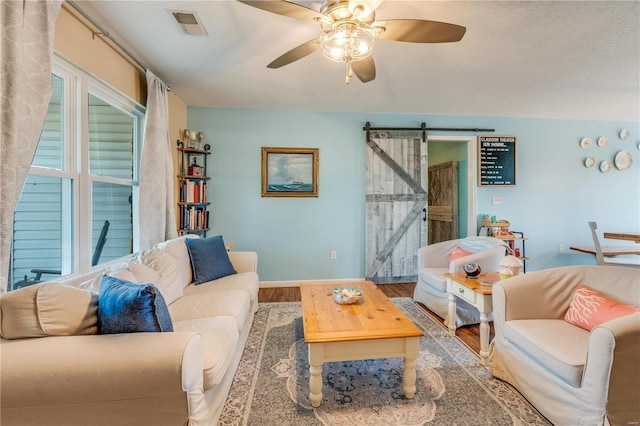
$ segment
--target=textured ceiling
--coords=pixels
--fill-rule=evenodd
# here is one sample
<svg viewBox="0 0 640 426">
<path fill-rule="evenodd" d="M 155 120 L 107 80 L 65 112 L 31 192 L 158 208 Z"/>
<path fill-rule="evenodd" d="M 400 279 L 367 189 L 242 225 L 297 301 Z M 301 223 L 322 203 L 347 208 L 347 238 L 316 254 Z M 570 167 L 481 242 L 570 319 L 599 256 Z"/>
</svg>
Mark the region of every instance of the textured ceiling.
<svg viewBox="0 0 640 426">
<path fill-rule="evenodd" d="M 500 116 L 600 120 L 640 120 L 640 1 L 385 1 L 376 12 L 377 20 L 403 18 L 436 20 L 465 26 L 468 30 L 460 43 L 418 44 L 378 40 L 374 50 L 377 72 L 376 80 L 363 84 L 354 77 L 348 86 L 344 84 L 344 65 L 329 61 L 319 52 L 279 69 L 267 69 L 266 65 L 281 54 L 319 34 L 319 25 L 268 13 L 231 0 L 212 1 L 81 1 L 75 2 L 170 86 L 175 94 L 189 106 L 330 111 Z M 209 37 L 188 36 L 181 33 L 168 10 L 192 11 L 199 14 Z M 297 2 L 318 10 L 322 2 Z"/>
</svg>

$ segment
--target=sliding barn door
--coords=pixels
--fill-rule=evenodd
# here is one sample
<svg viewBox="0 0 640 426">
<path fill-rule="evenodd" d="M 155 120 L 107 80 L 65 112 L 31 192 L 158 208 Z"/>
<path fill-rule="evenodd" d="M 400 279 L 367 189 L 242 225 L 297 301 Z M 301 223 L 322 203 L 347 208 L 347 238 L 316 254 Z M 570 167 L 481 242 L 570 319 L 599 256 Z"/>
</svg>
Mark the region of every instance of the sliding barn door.
<svg viewBox="0 0 640 426">
<path fill-rule="evenodd" d="M 365 277 L 376 283 L 415 282 L 417 278 L 417 249 L 425 244 L 425 220 L 427 201 L 427 176 L 426 171 L 427 157 L 426 142 L 422 143 L 422 133 L 415 134 L 383 132 L 372 132 L 367 144 L 366 235 L 365 260 Z"/>
</svg>

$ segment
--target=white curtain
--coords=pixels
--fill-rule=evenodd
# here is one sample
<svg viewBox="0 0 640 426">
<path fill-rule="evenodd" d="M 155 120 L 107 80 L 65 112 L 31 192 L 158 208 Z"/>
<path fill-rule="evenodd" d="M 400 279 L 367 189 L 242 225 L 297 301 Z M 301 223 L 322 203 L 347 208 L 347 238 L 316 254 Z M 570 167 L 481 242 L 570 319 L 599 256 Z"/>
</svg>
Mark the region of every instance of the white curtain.
<svg viewBox="0 0 640 426">
<path fill-rule="evenodd" d="M 139 208 L 140 250 L 148 249 L 157 243 L 177 236 L 174 199 L 173 195 L 174 173 L 168 127 L 168 87 L 151 72 L 147 69 L 146 73 L 147 83 L 147 103 L 145 131 L 140 170 L 140 204 Z"/>
<path fill-rule="evenodd" d="M 10 256 L 13 232 L 13 216 L 37 146 L 46 115 L 51 94 L 51 77 L 56 18 L 60 9 L 61 1 L 1 0 L 0 5 L 0 87 L 1 96 L 0 109 L 1 134 L 0 157 L 0 189 L 1 193 L 0 210 L 0 292 L 6 292 L 10 265 Z"/>
</svg>

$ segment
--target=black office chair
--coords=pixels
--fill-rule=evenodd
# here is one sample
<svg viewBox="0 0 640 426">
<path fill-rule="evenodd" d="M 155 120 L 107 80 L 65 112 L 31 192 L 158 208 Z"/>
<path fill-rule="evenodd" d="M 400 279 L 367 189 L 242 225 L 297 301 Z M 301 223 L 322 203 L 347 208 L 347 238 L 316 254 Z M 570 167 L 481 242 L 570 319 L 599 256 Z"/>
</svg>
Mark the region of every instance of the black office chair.
<svg viewBox="0 0 640 426">
<path fill-rule="evenodd" d="M 61 271 L 52 269 L 35 268 L 30 270 L 35 276 L 33 277 L 29 277 L 25 275 L 23 280 L 17 282 L 13 285 L 13 289 L 24 287 L 38 283 L 42 281 L 42 275 L 61 275 Z M 100 234 L 97 243 L 95 250 L 92 257 L 92 261 L 91 265 L 94 266 L 98 264 L 102 251 L 107 239 L 106 238 L 110 224 L 109 220 L 105 220 Z"/>
</svg>

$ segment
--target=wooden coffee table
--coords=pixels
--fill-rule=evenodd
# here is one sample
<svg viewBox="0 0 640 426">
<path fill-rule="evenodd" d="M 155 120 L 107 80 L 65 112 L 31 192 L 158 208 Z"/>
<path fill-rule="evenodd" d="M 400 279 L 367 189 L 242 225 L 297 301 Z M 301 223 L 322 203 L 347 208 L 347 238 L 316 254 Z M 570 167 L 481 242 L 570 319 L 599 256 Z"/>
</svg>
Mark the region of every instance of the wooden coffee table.
<svg viewBox="0 0 640 426">
<path fill-rule="evenodd" d="M 319 407 L 322 400 L 322 373 L 323 363 L 327 362 L 400 357 L 404 357 L 403 386 L 406 398 L 413 399 L 416 389 L 416 377 L 415 366 L 419 348 L 419 338 L 425 334 L 410 321 L 388 297 L 370 281 L 344 283 L 343 286 L 359 288 L 365 292 L 361 303 L 350 305 L 339 305 L 333 299 L 333 288 L 342 285 L 335 283 L 304 283 L 300 284 L 303 316 L 304 337 L 309 349 L 310 392 L 309 397 L 313 407 Z"/>
</svg>

